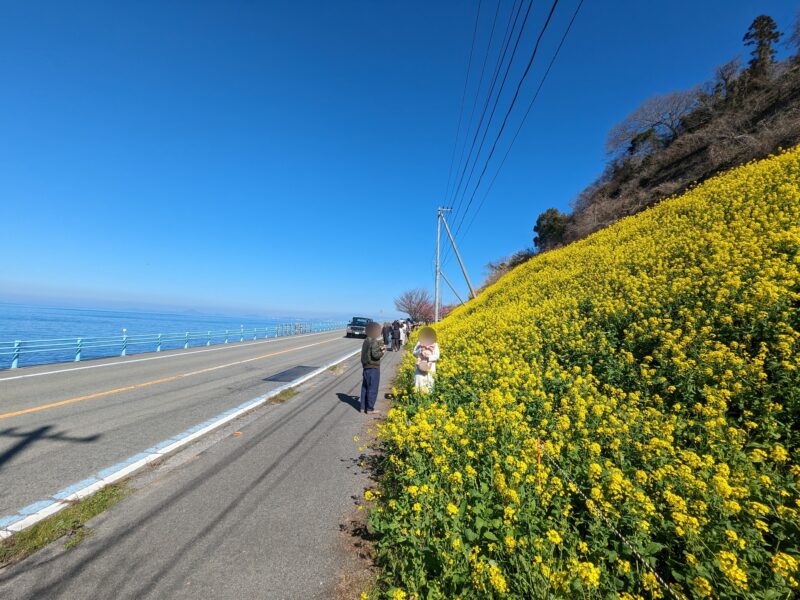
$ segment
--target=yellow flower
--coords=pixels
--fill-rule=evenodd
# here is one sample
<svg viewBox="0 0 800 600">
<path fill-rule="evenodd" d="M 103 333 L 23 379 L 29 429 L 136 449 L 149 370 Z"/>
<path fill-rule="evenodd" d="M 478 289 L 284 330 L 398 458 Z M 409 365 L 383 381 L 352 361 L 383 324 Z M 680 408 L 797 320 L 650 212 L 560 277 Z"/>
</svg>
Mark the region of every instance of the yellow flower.
<svg viewBox="0 0 800 600">
<path fill-rule="evenodd" d="M 489 576 L 490 582 L 493 588 L 500 593 L 504 593 L 508 591 L 508 588 L 506 580 L 498 566 L 495 564 L 490 564 L 489 569 Z"/>
<path fill-rule="evenodd" d="M 662 596 L 660 584 L 653 574 L 650 572 L 646 572 L 642 577 L 642 583 L 644 588 L 650 592 L 650 596 L 655 599 L 664 597 Z"/>
<path fill-rule="evenodd" d="M 578 566 L 578 574 L 581 581 L 588 589 L 593 589 L 599 586 L 600 578 L 600 569 L 591 562 L 581 562 Z"/>
<path fill-rule="evenodd" d="M 708 580 L 701 576 L 696 576 L 692 581 L 692 586 L 697 596 L 701 598 L 705 598 L 711 596 L 712 592 L 711 586 Z"/>
<path fill-rule="evenodd" d="M 546 534 L 548 539 L 552 544 L 557 545 L 561 544 L 562 538 L 559 532 L 555 530 L 551 529 Z"/>
<path fill-rule="evenodd" d="M 778 552 L 772 557 L 771 562 L 772 570 L 784 578 L 789 578 L 798 568 L 798 560 L 792 556 L 783 552 Z"/>
<path fill-rule="evenodd" d="M 449 502 L 446 509 L 449 515 L 453 516 L 457 515 L 459 511 L 458 507 L 454 504 Z"/>
<path fill-rule="evenodd" d="M 786 449 L 782 445 L 778 444 L 773 447 L 772 450 L 771 455 L 774 461 L 779 462 L 785 462 L 789 459 L 789 455 Z"/>
<path fill-rule="evenodd" d="M 742 589 L 748 589 L 748 581 L 746 573 L 738 566 L 737 558 L 733 553 L 726 551 L 721 551 L 718 556 L 719 565 L 721 570 L 734 585 Z"/>
</svg>

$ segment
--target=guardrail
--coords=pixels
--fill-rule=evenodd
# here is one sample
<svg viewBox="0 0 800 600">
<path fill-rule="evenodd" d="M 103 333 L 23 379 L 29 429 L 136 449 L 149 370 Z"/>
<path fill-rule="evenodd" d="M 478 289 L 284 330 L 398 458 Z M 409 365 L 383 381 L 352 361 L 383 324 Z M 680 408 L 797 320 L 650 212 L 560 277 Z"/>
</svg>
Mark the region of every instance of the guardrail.
<svg viewBox="0 0 800 600">
<path fill-rule="evenodd" d="M 136 353 L 222 344 L 308 333 L 321 332 L 345 328 L 346 322 L 296 322 L 281 324 L 271 327 L 247 328 L 213 331 L 128 335 L 126 330 L 119 336 L 70 338 L 0 342 L 0 370 L 8 367 L 1 365 L 6 360 L 2 357 L 10 357 L 10 368 L 14 369 L 20 367 L 20 359 L 26 355 L 48 356 L 49 360 L 40 360 L 34 364 L 43 364 L 68 361 L 79 362 L 84 358 L 102 358 L 118 355 L 125 357 L 129 352 Z"/>
</svg>

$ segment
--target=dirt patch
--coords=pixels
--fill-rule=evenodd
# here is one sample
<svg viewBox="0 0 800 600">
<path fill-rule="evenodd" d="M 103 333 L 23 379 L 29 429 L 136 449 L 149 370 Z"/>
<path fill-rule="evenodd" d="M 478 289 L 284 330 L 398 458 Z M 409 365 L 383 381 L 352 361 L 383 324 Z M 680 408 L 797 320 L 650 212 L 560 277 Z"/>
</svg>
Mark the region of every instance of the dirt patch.
<svg viewBox="0 0 800 600">
<path fill-rule="evenodd" d="M 366 519 L 368 514 L 366 510 L 360 510 L 354 509 L 340 525 L 339 550 L 343 557 L 342 563 L 344 567 L 341 571 L 336 585 L 334 599 L 339 600 L 358 600 L 363 592 L 369 593 L 373 586 L 377 575 L 377 570 L 374 560 L 374 548 L 375 538 L 369 531 Z"/>
</svg>

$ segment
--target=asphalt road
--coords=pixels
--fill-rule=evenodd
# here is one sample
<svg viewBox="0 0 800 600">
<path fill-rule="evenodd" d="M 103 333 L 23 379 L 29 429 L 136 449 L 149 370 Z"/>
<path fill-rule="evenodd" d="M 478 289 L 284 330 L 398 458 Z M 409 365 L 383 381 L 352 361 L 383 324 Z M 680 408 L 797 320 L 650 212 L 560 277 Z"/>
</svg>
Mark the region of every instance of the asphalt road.
<svg viewBox="0 0 800 600">
<path fill-rule="evenodd" d="M 353 435 L 365 435 L 375 420 L 356 409 L 361 379 L 360 361 L 356 356 L 344 363 L 339 374 L 328 371 L 300 387 L 300 393 L 284 403 L 266 406 L 229 423 L 196 444 L 183 449 L 153 472 L 144 472 L 130 482 L 136 492 L 89 523 L 92 533 L 75 548 L 66 549 L 62 540 L 18 564 L 0 570 L 0 598 L 11 599 L 224 599 L 336 599 L 340 575 L 352 558 L 344 548 L 353 539 L 339 530 L 362 497 L 369 478 L 359 465 L 364 456 Z M 390 352 L 383 361 L 380 408 L 387 409 L 382 396 L 402 355 Z M 349 586 L 345 597 L 357 598 L 360 591 Z"/>
<path fill-rule="evenodd" d="M 302 375 L 312 368 L 322 366 L 358 348 L 362 341 L 344 338 L 341 331 L 267 340 L 94 361 L 88 363 L 47 365 L 0 372 L 0 518 L 15 513 L 24 506 L 51 496 L 56 492 L 234 407 Z"/>
</svg>

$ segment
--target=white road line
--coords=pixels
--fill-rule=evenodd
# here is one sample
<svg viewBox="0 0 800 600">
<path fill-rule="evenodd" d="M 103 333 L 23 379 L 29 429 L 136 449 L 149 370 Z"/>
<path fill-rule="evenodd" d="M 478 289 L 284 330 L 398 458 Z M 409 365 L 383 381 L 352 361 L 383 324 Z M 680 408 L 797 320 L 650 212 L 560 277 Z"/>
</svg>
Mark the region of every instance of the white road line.
<svg viewBox="0 0 800 600">
<path fill-rule="evenodd" d="M 332 333 L 332 331 L 321 332 L 291 336 L 278 337 L 260 341 L 228 344 L 217 348 L 210 348 L 173 354 L 165 354 L 151 357 L 118 361 L 107 363 L 66 368 L 52 371 L 24 374 L 0 378 L 0 382 L 8 381 L 54 374 L 121 365 L 186 356 L 196 354 L 220 351 L 235 348 L 240 348 L 266 344 L 289 339 L 295 339 Z"/>
<path fill-rule="evenodd" d="M 137 470 L 210 432 L 265 403 L 285 390 L 299 385 L 323 373 L 328 369 L 358 354 L 361 350 L 355 350 L 309 373 L 276 388 L 238 407 L 234 412 L 224 413 L 210 420 L 207 425 L 194 431 L 190 429 L 179 435 L 175 442 L 147 455 L 134 462 L 129 462 L 138 455 L 119 463 L 119 468 L 108 474 L 98 477 L 102 471 L 95 476 L 98 480 L 60 500 L 52 498 L 52 503 L 30 515 L 19 515 L 19 519 L 0 529 L 0 540 L 5 539 L 26 528 L 31 526 L 69 506 L 71 502 L 87 497 L 105 486 L 130 475 Z"/>
</svg>

